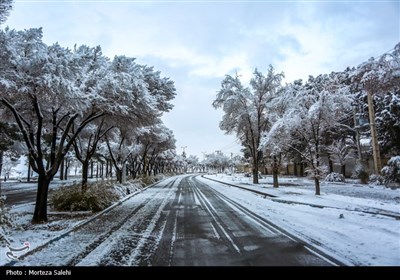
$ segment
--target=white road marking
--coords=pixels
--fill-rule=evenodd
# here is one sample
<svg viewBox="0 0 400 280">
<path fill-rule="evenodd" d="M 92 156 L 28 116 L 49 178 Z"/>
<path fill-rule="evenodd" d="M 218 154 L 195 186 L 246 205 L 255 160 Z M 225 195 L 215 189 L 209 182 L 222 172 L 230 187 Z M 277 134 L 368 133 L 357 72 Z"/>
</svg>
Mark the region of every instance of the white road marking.
<svg viewBox="0 0 400 280">
<path fill-rule="evenodd" d="M 238 247 L 229 235 L 225 230 L 221 224 L 216 218 L 215 216 L 210 209 L 211 208 L 216 212 L 215 208 L 214 208 L 210 202 L 201 192 L 196 186 L 193 186 L 195 191 L 195 192 L 193 193 L 198 192 L 199 198 L 201 200 L 205 203 L 204 204 L 206 210 L 211 216 L 219 228 L 225 236 L 230 242 L 236 251 L 240 254 L 241 252 L 240 248 Z"/>
</svg>

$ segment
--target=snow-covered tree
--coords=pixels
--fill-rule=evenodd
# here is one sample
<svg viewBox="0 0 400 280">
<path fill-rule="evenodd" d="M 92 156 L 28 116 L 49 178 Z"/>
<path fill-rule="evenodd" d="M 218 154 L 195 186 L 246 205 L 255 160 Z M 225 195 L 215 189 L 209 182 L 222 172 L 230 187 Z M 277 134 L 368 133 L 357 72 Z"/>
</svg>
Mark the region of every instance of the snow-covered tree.
<svg viewBox="0 0 400 280">
<path fill-rule="evenodd" d="M 107 148 L 113 165 L 116 171 L 117 179 L 121 184 L 124 181 L 125 171 L 127 161 L 131 154 L 138 152 L 139 147 L 136 143 L 136 132 L 134 127 L 119 127 L 110 131 L 105 137 L 105 143 Z"/>
<path fill-rule="evenodd" d="M 324 146 L 323 139 L 326 132 L 341 124 L 344 119 L 348 118 L 351 111 L 351 98 L 346 87 L 336 83 L 327 75 L 321 75 L 315 78 L 311 76 L 304 86 L 296 87 L 296 91 L 293 93 L 293 86 L 288 88 L 292 95 L 290 105 L 285 107 L 284 113 L 275 122 L 271 128 L 263 137 L 261 144 L 262 148 L 270 146 L 275 147 L 274 149 L 281 150 L 287 148 L 296 150 L 308 164 L 308 170 L 315 182 L 316 194 L 320 194 L 320 182 L 321 177 L 324 172 L 324 168 L 321 164 L 321 152 Z M 300 141 L 304 149 L 301 150 L 296 147 Z"/>
<path fill-rule="evenodd" d="M 16 125 L 11 123 L 11 124 L 3 122 L 0 122 L 0 180 L 2 174 L 4 153 L 6 152 L 14 145 L 15 141 L 17 141 L 21 140 L 20 134 L 18 133 L 18 129 Z M 1 181 L 0 183 L 0 188 L 1 186 Z"/>
<path fill-rule="evenodd" d="M 350 137 L 347 139 L 343 139 L 335 141 L 330 145 L 326 148 L 326 149 L 334 163 L 338 164 L 341 168 L 341 174 L 346 177 L 346 163 L 350 160 L 356 158 L 355 148 L 355 144 Z"/>
<path fill-rule="evenodd" d="M 64 158 L 74 143 L 78 148 L 80 142 L 82 148 L 90 151 L 80 158 L 87 160 L 93 152 L 101 135 L 111 127 L 118 123 L 121 138 L 114 140 L 125 148 L 134 144 L 124 137 L 130 127 L 134 131 L 140 127 L 156 123 L 163 112 L 170 110 L 172 106 L 168 101 L 174 97 L 175 93 L 174 83 L 167 78 L 160 78 L 159 73 L 135 63 L 135 59 L 123 56 L 116 56 L 112 61 L 102 56 L 100 47 L 92 48 L 81 46 L 71 51 L 56 44 L 48 46 L 42 42 L 42 29 L 32 29 L 20 31 L 6 29 L 0 32 L 0 103 L 0 114 L 3 119 L 16 122 L 29 152 L 29 161 L 32 169 L 39 174 L 37 198 L 33 222 L 42 222 L 47 220 L 47 195 L 50 182 L 58 170 Z M 99 128 L 103 122 L 97 119 L 102 117 L 107 126 Z M 113 161 L 117 167 L 116 157 Z M 120 169 L 118 175 L 122 174 Z"/>
<path fill-rule="evenodd" d="M 390 156 L 400 154 L 400 87 L 399 89 L 388 92 L 383 96 L 375 96 L 376 108 L 375 112 L 378 138 L 382 153 Z"/>
<path fill-rule="evenodd" d="M 219 151 L 218 151 L 214 153 L 207 154 L 204 162 L 207 167 L 217 172 L 224 172 L 226 168 L 230 166 L 231 162 L 229 157 L 223 153 Z"/>
<path fill-rule="evenodd" d="M 388 162 L 386 166 L 382 169 L 382 173 L 385 179 L 385 183 L 388 187 L 391 183 L 395 183 L 400 184 L 400 156 L 393 156 Z"/>
<path fill-rule="evenodd" d="M 175 149 L 175 143 L 176 141 L 171 130 L 166 127 L 162 122 L 161 122 L 151 126 L 142 128 L 142 133 L 139 134 L 137 138 L 137 142 L 141 144 L 141 150 L 140 155 L 142 168 L 142 174 L 147 175 L 151 175 L 152 172 L 157 174 L 156 169 L 157 161 L 162 153 L 168 150 Z"/>
<path fill-rule="evenodd" d="M 10 11 L 12 8 L 12 4 L 13 0 L 0 0 L 0 25 L 5 22 L 8 16 Z"/>
<path fill-rule="evenodd" d="M 258 184 L 258 173 L 260 160 L 262 159 L 262 153 L 259 149 L 259 146 L 262 132 L 268 130 L 269 121 L 266 109 L 267 100 L 270 99 L 271 95 L 280 89 L 283 73 L 276 73 L 271 65 L 266 75 L 264 75 L 256 69 L 253 77 L 250 82 L 250 88 L 243 86 L 237 74 L 234 78 L 228 74 L 222 82 L 221 87 L 222 87 L 213 103 L 214 108 L 221 108 L 225 113 L 219 127 L 229 134 L 236 134 L 236 137 L 241 141 L 242 145 L 248 149 L 252 160 L 253 182 Z"/>
<path fill-rule="evenodd" d="M 381 152 L 389 156 L 398 154 L 400 150 L 400 142 L 398 141 L 400 134 L 400 126 L 399 121 L 400 115 L 399 111 L 400 107 L 399 101 L 400 97 L 400 43 L 394 47 L 392 52 L 384 54 L 377 58 L 372 58 L 367 61 L 360 64 L 357 68 L 353 69 L 351 74 L 352 82 L 352 90 L 356 96 L 355 103 L 358 118 L 368 119 L 374 119 L 377 132 L 377 136 Z M 374 98 L 372 104 L 368 105 L 367 98 L 367 92 Z M 369 116 L 368 108 L 373 105 L 375 116 Z M 367 137 L 371 137 L 369 128 L 362 130 Z"/>
<path fill-rule="evenodd" d="M 82 165 L 82 190 L 86 192 L 87 186 L 89 168 L 89 164 L 97 151 L 97 146 L 99 142 L 106 134 L 113 127 L 104 127 L 104 119 L 97 123 L 93 123 L 86 126 L 76 138 L 73 143 L 73 147 L 75 152 L 76 157 Z"/>
<path fill-rule="evenodd" d="M 37 197 L 33 221 L 42 222 L 47 220 L 47 195 L 50 182 L 58 170 L 60 163 L 76 137 L 85 126 L 93 120 L 101 116 L 104 112 L 98 111 L 92 102 L 79 92 L 73 82 L 79 78 L 79 66 L 72 52 L 57 45 L 48 46 L 42 42 L 42 29 L 31 29 L 23 31 L 6 30 L 0 32 L 0 47 L 3 51 L 0 57 L 2 67 L 0 67 L 1 76 L 0 83 L 1 93 L 0 102 L 8 109 L 3 117 L 8 118 L 12 117 L 17 123 L 29 152 L 30 167 L 39 174 Z M 49 143 L 50 156 L 46 158 L 46 146 L 44 142 L 45 135 Z M 75 125 L 75 133 L 70 133 Z"/>
</svg>

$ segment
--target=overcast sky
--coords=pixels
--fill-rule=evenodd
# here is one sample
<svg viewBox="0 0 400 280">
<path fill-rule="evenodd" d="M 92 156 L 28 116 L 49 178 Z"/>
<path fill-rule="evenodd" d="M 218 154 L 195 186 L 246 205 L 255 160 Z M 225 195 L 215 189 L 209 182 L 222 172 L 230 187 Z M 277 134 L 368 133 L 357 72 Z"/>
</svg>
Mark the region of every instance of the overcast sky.
<svg viewBox="0 0 400 280">
<path fill-rule="evenodd" d="M 348 66 L 355 66 L 373 56 L 378 56 L 394 47 L 400 40 L 400 1 L 217 1 L 50 1 L 15 1 L 13 11 L 5 24 L 16 29 L 43 27 L 44 40 L 48 45 L 57 42 L 66 47 L 83 44 L 93 46 L 100 45 L 107 56 L 124 55 L 135 57 L 139 63 L 153 66 L 175 82 L 177 93 L 174 109 L 163 118 L 166 125 L 173 130 L 177 141 L 177 149 L 180 154 L 185 145 L 187 153 L 203 157 L 202 152 L 210 153 L 219 150 L 227 154 L 240 152 L 240 147 L 235 141 L 235 137 L 225 135 L 218 127 L 222 114 L 211 106 L 224 75 L 238 72 L 244 80 L 249 80 L 255 67 L 264 72 L 271 63 L 277 70 L 285 73 L 285 82 L 314 75 L 344 70 Z"/>
</svg>

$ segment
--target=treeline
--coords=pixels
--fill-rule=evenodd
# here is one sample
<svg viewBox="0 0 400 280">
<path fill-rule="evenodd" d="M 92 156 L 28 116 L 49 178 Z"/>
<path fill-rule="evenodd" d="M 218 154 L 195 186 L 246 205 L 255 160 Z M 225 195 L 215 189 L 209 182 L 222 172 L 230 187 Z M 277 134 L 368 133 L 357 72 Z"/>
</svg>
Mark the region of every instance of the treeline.
<svg viewBox="0 0 400 280">
<path fill-rule="evenodd" d="M 254 183 L 258 183 L 258 169 L 261 162 L 270 161 L 274 178 L 274 186 L 278 188 L 278 176 L 281 162 L 306 165 L 306 172 L 315 179 L 316 194 L 320 193 L 319 183 L 322 176 L 329 172 L 333 172 L 333 163 L 340 165 L 344 175 L 346 162 L 350 159 L 357 159 L 361 168 L 361 172 L 366 172 L 365 162 L 372 154 L 372 145 L 366 150 L 361 147 L 362 143 L 375 137 L 377 141 L 375 153 L 390 157 L 400 154 L 400 44 L 396 44 L 393 50 L 376 58 L 372 58 L 356 67 L 346 69 L 342 72 L 333 72 L 329 74 L 321 74 L 316 77 L 310 76 L 307 81 L 299 80 L 282 85 L 283 73 L 276 73 L 271 65 L 265 75 L 256 69 L 248 87 L 244 86 L 238 76 L 226 76 L 213 104 L 214 108 L 221 108 L 225 113 L 219 127 L 227 133 L 235 134 L 243 145 L 245 154 L 252 162 Z M 322 164 L 321 156 L 327 157 L 329 162 L 328 166 Z M 378 167 L 374 172 L 380 173 L 379 162 Z M 371 128 L 375 129 L 371 136 Z"/>
<path fill-rule="evenodd" d="M 140 174 L 148 174 L 176 170 L 180 163 L 176 156 L 174 134 L 161 121 L 162 114 L 171 110 L 173 106 L 170 102 L 176 95 L 174 84 L 169 78 L 162 77 L 160 73 L 149 66 L 136 63 L 135 59 L 121 55 L 111 59 L 103 55 L 100 47 L 76 46 L 71 50 L 58 44 L 48 45 L 43 42 L 41 28 L 19 31 L 6 28 L 0 31 L 0 116 L 1 122 L 0 160 L 5 152 L 17 150 L 28 157 L 30 168 L 38 174 L 38 187 L 33 222 L 43 222 L 47 220 L 47 200 L 49 185 L 61 167 L 64 172 L 72 157 L 82 164 L 82 191 L 87 188 L 88 172 L 93 162 L 113 168 L 120 183 L 127 175 L 134 178 Z M 10 9 L 1 8 L 1 23 Z"/>
</svg>

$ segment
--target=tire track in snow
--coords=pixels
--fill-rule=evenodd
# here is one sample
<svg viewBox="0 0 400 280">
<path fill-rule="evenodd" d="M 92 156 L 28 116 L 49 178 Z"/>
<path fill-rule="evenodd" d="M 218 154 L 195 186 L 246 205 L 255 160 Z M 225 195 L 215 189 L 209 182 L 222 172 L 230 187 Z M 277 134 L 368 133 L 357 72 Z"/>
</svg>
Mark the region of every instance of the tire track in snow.
<svg viewBox="0 0 400 280">
<path fill-rule="evenodd" d="M 174 180 L 174 181 L 166 185 L 162 190 L 169 189 L 167 194 L 161 190 L 149 200 L 143 206 L 135 215 L 110 236 L 95 250 L 89 253 L 87 257 L 81 261 L 78 265 L 130 265 L 135 260 L 131 255 L 142 250 L 146 244 L 152 243 L 154 247 L 157 242 L 157 237 L 152 234 L 157 225 L 161 225 L 160 229 L 162 232 L 164 226 L 162 221 L 160 221 L 163 215 L 162 211 L 173 193 L 173 187 L 177 179 Z M 144 262 L 144 260 L 137 260 L 137 262 Z"/>
</svg>

